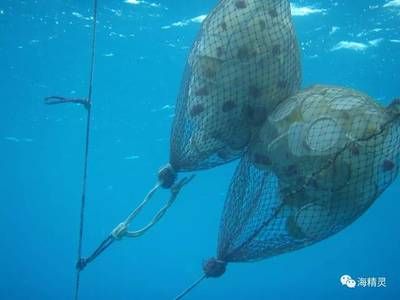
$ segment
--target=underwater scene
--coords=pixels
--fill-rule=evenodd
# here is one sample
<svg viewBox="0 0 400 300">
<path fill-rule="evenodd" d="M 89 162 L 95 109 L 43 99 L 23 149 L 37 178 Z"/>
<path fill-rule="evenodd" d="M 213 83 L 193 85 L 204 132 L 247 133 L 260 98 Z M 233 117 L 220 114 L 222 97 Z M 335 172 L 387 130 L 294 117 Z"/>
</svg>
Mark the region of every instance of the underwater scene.
<svg viewBox="0 0 400 300">
<path fill-rule="evenodd" d="M 0 253 L 0 300 L 98 299 L 103 300 L 223 299 L 238 300 L 338 300 L 400 300 L 399 178 L 400 149 L 400 0 L 332 1 L 291 0 L 0 0 L 0 83 L 3 105 L 0 109 L 0 226 L 2 230 Z"/>
</svg>

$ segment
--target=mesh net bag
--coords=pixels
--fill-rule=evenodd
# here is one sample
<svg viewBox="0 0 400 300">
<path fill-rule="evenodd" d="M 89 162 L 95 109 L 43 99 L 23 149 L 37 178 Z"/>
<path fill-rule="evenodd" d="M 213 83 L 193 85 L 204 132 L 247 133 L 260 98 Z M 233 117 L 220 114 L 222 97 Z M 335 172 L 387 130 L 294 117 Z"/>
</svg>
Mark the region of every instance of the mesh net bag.
<svg viewBox="0 0 400 300">
<path fill-rule="evenodd" d="M 221 219 L 218 243 L 217 256 L 206 261 L 203 266 L 204 275 L 175 299 L 180 299 L 187 294 L 205 278 L 218 277 L 224 274 L 227 263 L 256 261 L 306 247 L 331 236 L 348 226 L 364 213 L 379 196 L 395 179 L 399 171 L 400 155 L 400 100 L 395 100 L 388 108 L 383 108 L 368 96 L 354 90 L 337 87 L 323 86 L 314 86 L 282 102 L 268 118 L 239 164 L 232 180 Z"/>
<path fill-rule="evenodd" d="M 252 143 L 249 154 L 245 156 L 238 167 L 231 185 L 221 221 L 217 260 L 208 261 L 208 265 L 224 266 L 228 262 L 251 261 L 265 258 L 302 248 L 322 240 L 342 230 L 364 213 L 379 196 L 395 179 L 398 173 L 400 158 L 400 112 L 398 100 L 387 108 L 383 108 L 366 95 L 350 89 L 325 86 L 315 86 L 292 97 L 280 105 L 268 119 L 256 140 Z M 206 263 L 205 271 L 212 276 L 217 267 L 208 268 Z M 272 142 L 265 134 L 271 134 L 276 137 Z"/>
<path fill-rule="evenodd" d="M 175 115 L 170 142 L 170 162 L 159 170 L 157 183 L 148 193 L 140 204 L 130 213 L 126 219 L 115 227 L 112 232 L 89 257 L 80 260 L 77 267 L 81 270 L 107 248 L 113 241 L 128 237 L 140 237 L 161 220 L 176 199 L 182 188 L 192 180 L 194 175 L 177 180 L 178 172 L 207 169 L 229 161 L 239 157 L 247 147 L 252 135 L 265 121 L 269 113 L 282 101 L 298 91 L 301 79 L 300 55 L 291 19 L 290 6 L 288 0 L 221 0 L 216 7 L 204 21 L 203 25 L 190 53 L 184 75 L 180 94 L 177 100 Z M 136 230 L 129 230 L 130 224 L 151 200 L 160 188 L 170 189 L 170 195 L 165 205 L 159 209 L 148 224 Z"/>
<path fill-rule="evenodd" d="M 237 158 L 242 154 L 251 139 L 251 131 L 263 124 L 268 114 L 282 101 L 298 91 L 301 79 L 300 56 L 297 42 L 292 23 L 289 1 L 284 0 L 221 0 L 216 7 L 205 20 L 189 56 L 177 104 L 171 139 L 170 163 L 176 171 L 189 171 L 210 168 Z"/>
</svg>

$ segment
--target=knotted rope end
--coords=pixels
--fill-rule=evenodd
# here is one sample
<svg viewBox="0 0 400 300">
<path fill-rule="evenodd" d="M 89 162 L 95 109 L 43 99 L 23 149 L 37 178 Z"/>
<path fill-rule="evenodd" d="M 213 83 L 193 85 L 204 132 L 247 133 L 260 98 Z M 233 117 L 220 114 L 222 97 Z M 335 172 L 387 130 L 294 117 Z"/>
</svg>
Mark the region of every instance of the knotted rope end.
<svg viewBox="0 0 400 300">
<path fill-rule="evenodd" d="M 158 173 L 158 179 L 160 184 L 163 188 L 168 189 L 172 187 L 176 181 L 177 175 L 176 171 L 174 169 L 171 164 L 167 164 L 167 165 L 160 169 Z"/>
<path fill-rule="evenodd" d="M 76 265 L 76 269 L 79 271 L 82 271 L 87 265 L 88 262 L 87 261 L 85 258 L 81 258 L 77 261 Z"/>
<path fill-rule="evenodd" d="M 210 259 L 203 263 L 203 270 L 206 277 L 209 278 L 209 277 L 216 278 L 220 277 L 225 273 L 227 264 L 225 261 L 219 260 L 215 258 L 210 258 Z"/>
<path fill-rule="evenodd" d="M 123 222 L 116 226 L 112 231 L 111 234 L 116 240 L 120 240 L 125 236 L 128 229 L 127 223 Z"/>
</svg>

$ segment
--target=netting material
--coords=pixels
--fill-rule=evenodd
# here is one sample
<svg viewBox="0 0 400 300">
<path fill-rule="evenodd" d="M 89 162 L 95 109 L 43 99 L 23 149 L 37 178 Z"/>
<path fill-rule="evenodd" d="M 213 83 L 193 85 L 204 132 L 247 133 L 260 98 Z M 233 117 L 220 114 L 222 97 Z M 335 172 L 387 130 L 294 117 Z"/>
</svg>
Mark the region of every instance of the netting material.
<svg viewBox="0 0 400 300">
<path fill-rule="evenodd" d="M 182 188 L 192 180 L 193 176 L 181 179 L 176 183 L 178 172 L 199 170 L 213 167 L 239 157 L 248 145 L 252 133 L 263 124 L 268 114 L 278 103 L 299 90 L 301 73 L 299 51 L 291 20 L 290 8 L 288 0 L 221 0 L 204 22 L 199 35 L 190 53 L 184 75 L 180 94 L 177 101 L 175 115 L 170 142 L 170 161 L 158 173 L 158 181 L 144 199 L 129 215 L 125 220 L 116 226 L 112 232 L 96 249 L 89 257 L 79 259 L 77 266 L 78 270 L 82 270 L 116 240 L 126 237 L 140 237 L 161 220 L 167 211 L 173 204 Z M 131 223 L 149 202 L 161 187 L 170 190 L 170 197 L 164 206 L 158 210 L 149 223 L 140 229 L 129 230 Z M 54 100 L 63 102 L 64 98 L 52 98 L 47 99 L 49 104 L 53 104 Z M 70 98 L 69 102 L 78 102 Z M 86 104 L 78 99 L 80 104 Z"/>
<path fill-rule="evenodd" d="M 231 184 L 221 221 L 218 248 L 218 261 L 225 262 L 251 261 L 261 259 L 302 248 L 322 240 L 340 231 L 357 219 L 379 196 L 394 180 L 398 174 L 400 158 L 400 131 L 398 102 L 385 109 L 364 94 L 348 89 L 323 86 L 316 86 L 294 96 L 278 107 L 264 125 L 259 137 L 252 144 L 251 151 L 242 160 L 237 169 Z M 266 133 L 276 136 L 273 141 L 265 137 Z"/>
<path fill-rule="evenodd" d="M 300 56 L 296 38 L 291 20 L 290 3 L 285 0 L 222 0 L 204 21 L 199 35 L 190 53 L 177 104 L 171 139 L 170 164 L 178 171 L 186 171 L 213 167 L 239 157 L 250 141 L 252 129 L 262 124 L 278 103 L 298 91 L 301 79 Z"/>
</svg>

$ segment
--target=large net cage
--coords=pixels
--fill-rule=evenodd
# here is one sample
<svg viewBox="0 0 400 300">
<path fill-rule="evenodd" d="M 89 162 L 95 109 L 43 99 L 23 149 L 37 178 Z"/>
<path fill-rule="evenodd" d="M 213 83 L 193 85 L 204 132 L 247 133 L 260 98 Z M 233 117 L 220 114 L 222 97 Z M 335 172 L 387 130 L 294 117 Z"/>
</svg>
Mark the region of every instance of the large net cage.
<svg viewBox="0 0 400 300">
<path fill-rule="evenodd" d="M 217 260 L 211 260 L 208 265 L 215 264 L 221 268 L 228 262 L 242 262 L 262 259 L 302 248 L 322 240 L 342 230 L 362 215 L 381 194 L 395 179 L 399 171 L 400 153 L 400 112 L 398 100 L 385 108 L 366 95 L 350 89 L 326 86 L 316 86 L 297 94 L 278 106 L 265 123 L 258 136 L 252 141 L 249 151 L 240 162 L 230 186 L 221 221 L 218 248 Z"/>
<path fill-rule="evenodd" d="M 300 55 L 297 41 L 292 22 L 289 2 L 285 0 L 221 0 L 213 11 L 206 18 L 190 53 L 177 102 L 171 138 L 170 161 L 175 170 L 186 171 L 210 168 L 240 157 L 251 139 L 252 131 L 263 124 L 270 112 L 282 101 L 299 90 L 301 79 Z"/>
</svg>

